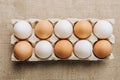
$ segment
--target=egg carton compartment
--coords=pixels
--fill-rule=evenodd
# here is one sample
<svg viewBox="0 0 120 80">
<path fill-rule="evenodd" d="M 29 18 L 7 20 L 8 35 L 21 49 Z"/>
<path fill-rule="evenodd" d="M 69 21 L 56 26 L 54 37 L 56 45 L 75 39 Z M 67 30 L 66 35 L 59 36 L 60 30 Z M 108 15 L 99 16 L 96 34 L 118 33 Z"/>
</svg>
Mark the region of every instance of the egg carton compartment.
<svg viewBox="0 0 120 80">
<path fill-rule="evenodd" d="M 40 39 L 36 36 L 34 30 L 35 32 L 34 28 L 36 24 L 36 22 L 40 21 L 40 19 L 30 19 L 26 20 L 23 21 L 27 21 L 32 27 L 32 32 L 31 36 L 27 39 L 26 40 L 30 42 L 32 44 L 33 48 L 32 56 L 26 61 L 42 61 L 57 60 L 80 60 L 95 61 L 109 59 L 114 59 L 114 56 L 112 52 L 108 57 L 107 57 L 104 59 L 100 59 L 95 56 L 93 52 L 89 57 L 85 58 L 79 58 L 75 55 L 74 50 L 71 55 L 71 56 L 66 59 L 61 59 L 56 56 L 54 52 L 53 50 L 53 52 L 48 58 L 44 59 L 37 57 L 36 52 L 35 54 L 35 49 L 34 49 L 36 45 L 39 41 L 42 41 L 42 39 Z M 52 44 L 53 47 L 55 45 L 58 40 L 60 40 L 55 34 L 54 32 L 48 39 L 45 40 L 48 41 Z M 90 36 L 87 38 L 83 40 L 85 40 L 89 41 L 92 45 L 93 46 L 95 42 L 97 42 L 99 39 L 95 36 L 93 32 L 92 32 Z M 77 38 L 73 32 L 70 37 L 66 40 L 69 40 L 72 44 L 73 45 L 78 41 L 82 39 L 79 39 L 78 36 Z M 14 32 L 11 36 L 11 42 L 10 42 L 13 47 L 17 42 L 21 41 L 21 40 L 15 37 Z M 72 25 L 73 27 L 74 25 L 77 21 L 79 21 L 84 19 L 73 18 L 69 18 L 67 19 L 63 19 L 68 21 L 69 21 Z M 54 26 L 59 20 L 64 20 L 62 19 L 56 18 L 51 18 L 46 20 L 50 21 Z M 97 21 L 101 20 L 99 19 L 90 18 L 86 19 L 83 20 L 86 20 L 90 21 L 92 25 L 95 25 Z M 112 44 L 116 43 L 115 42 L 115 37 L 112 33 L 111 35 L 107 40 Z M 12 51 L 11 60 L 14 61 L 21 61 L 17 59 L 14 55 L 14 51 Z M 113 25 L 115 23 L 114 19 L 104 19 L 104 20 L 109 22 L 109 23 Z M 18 22 L 23 20 L 13 19 L 11 23 L 12 23 L 13 27 L 14 27 L 14 25 Z"/>
</svg>

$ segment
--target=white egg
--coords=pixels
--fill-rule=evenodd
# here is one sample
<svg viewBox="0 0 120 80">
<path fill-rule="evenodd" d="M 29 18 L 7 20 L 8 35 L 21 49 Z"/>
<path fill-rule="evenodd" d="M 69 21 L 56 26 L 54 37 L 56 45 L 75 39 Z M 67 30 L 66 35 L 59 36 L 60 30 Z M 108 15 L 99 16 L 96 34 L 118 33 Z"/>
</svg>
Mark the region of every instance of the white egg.
<svg viewBox="0 0 120 80">
<path fill-rule="evenodd" d="M 93 30 L 94 32 L 94 33 L 98 38 L 103 39 L 110 37 L 111 33 L 112 35 L 113 30 L 112 25 L 107 21 L 102 20 L 98 21 L 95 25 Z"/>
<path fill-rule="evenodd" d="M 43 41 L 39 41 L 36 45 L 35 48 L 35 52 L 36 56 L 38 56 L 40 58 L 45 59 L 49 57 L 50 57 L 53 52 L 53 48 L 51 43 L 45 40 L 41 40 Z"/>
<path fill-rule="evenodd" d="M 30 38 L 30 36 L 32 33 L 32 28 L 30 24 L 28 22 L 24 21 L 21 21 L 17 22 L 14 26 L 14 33 L 17 38 L 22 39 L 27 39 L 29 36 Z"/>
<path fill-rule="evenodd" d="M 57 22 L 59 23 L 56 23 L 54 30 L 56 36 L 60 38 L 67 38 L 72 34 L 73 30 L 72 25 L 69 21 L 65 20 L 61 20 L 59 21 Z"/>
<path fill-rule="evenodd" d="M 79 58 L 88 58 L 92 53 L 93 48 L 91 43 L 89 41 L 85 40 L 81 40 L 77 42 L 74 46 L 74 51 L 75 55 Z"/>
</svg>

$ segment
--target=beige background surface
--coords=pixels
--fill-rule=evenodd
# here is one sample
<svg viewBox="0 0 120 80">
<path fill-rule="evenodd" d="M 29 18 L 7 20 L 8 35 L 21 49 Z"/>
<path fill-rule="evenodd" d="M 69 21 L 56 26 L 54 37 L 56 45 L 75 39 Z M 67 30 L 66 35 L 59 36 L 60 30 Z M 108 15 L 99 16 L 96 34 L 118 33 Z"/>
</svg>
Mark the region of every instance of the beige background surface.
<svg viewBox="0 0 120 80">
<path fill-rule="evenodd" d="M 81 80 L 120 80 L 120 42 L 119 38 L 120 30 L 120 0 L 0 0 L 0 80 Z M 82 18 L 89 18 L 87 17 L 96 18 L 115 18 L 116 22 L 114 26 L 114 34 L 116 37 L 116 44 L 114 45 L 113 52 L 115 56 L 115 60 L 109 60 L 102 62 L 94 62 L 74 61 L 61 61 L 41 62 L 37 62 L 29 63 L 23 62 L 17 63 L 11 62 L 10 58 L 11 52 L 10 37 L 11 33 L 9 30 L 10 23 L 10 19 L 15 18 L 21 19 L 36 18 L 44 19 L 49 18 L 55 18 L 53 17 L 60 18 L 69 18 L 73 17 Z"/>
</svg>

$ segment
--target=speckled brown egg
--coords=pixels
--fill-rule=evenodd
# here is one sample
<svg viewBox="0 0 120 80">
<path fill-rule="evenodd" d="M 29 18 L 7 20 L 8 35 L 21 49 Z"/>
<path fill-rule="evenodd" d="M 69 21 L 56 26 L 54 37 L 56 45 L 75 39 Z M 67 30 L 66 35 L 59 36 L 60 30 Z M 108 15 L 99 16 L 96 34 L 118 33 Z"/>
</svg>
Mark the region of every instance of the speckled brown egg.
<svg viewBox="0 0 120 80">
<path fill-rule="evenodd" d="M 55 54 L 58 58 L 65 59 L 71 56 L 71 55 L 73 51 L 73 47 L 71 43 L 67 40 L 61 40 L 59 41 L 55 44 L 54 51 Z"/>
<path fill-rule="evenodd" d="M 32 46 L 29 42 L 25 41 L 21 41 L 17 43 L 16 43 L 14 47 L 14 54 L 17 59 L 23 61 L 28 59 L 32 56 L 32 52 L 33 50 Z"/>
<path fill-rule="evenodd" d="M 86 20 L 80 20 L 82 21 L 78 21 L 74 26 L 74 34 L 79 38 L 85 38 L 89 37 L 92 32 L 92 26 L 90 22 Z"/>
<path fill-rule="evenodd" d="M 35 34 L 38 38 L 42 39 L 46 39 L 50 37 L 52 35 L 53 31 L 53 26 L 49 21 L 45 20 L 41 20 L 36 24 L 35 29 Z"/>
<path fill-rule="evenodd" d="M 112 46 L 110 42 L 106 40 L 101 40 L 97 42 L 96 43 L 94 46 L 94 55 L 99 58 L 101 59 L 105 58 L 110 55 L 110 54 L 112 51 Z"/>
</svg>

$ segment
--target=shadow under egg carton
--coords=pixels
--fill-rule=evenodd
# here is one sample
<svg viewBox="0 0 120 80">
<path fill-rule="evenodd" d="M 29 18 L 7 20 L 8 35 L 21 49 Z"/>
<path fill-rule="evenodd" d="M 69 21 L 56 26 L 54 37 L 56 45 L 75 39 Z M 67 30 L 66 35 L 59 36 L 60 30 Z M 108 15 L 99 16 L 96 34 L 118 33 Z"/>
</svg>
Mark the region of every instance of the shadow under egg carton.
<svg viewBox="0 0 120 80">
<path fill-rule="evenodd" d="M 52 54 L 49 58 L 45 59 L 38 58 L 35 54 L 34 48 L 37 42 L 42 40 L 38 38 L 37 38 L 34 32 L 34 27 L 37 21 L 41 20 L 39 19 L 27 19 L 29 20 L 24 20 L 26 21 L 31 24 L 31 25 L 33 29 L 32 34 L 27 40 L 28 41 L 32 44 L 33 48 L 33 51 L 32 56 L 26 61 L 42 61 L 57 60 L 85 60 L 90 61 L 105 60 L 103 59 L 101 59 L 97 58 L 94 54 L 93 52 L 92 55 L 87 58 L 81 59 L 76 56 L 75 57 L 74 51 L 69 58 L 65 59 L 61 59 L 55 56 L 54 51 Z M 95 42 L 98 41 L 98 38 L 95 36 L 93 32 L 92 32 L 90 36 L 86 39 L 84 40 L 89 40 L 87 41 L 91 42 L 91 43 L 93 46 Z M 52 36 L 47 39 L 46 40 L 52 43 L 53 47 L 55 44 L 59 39 L 60 38 L 56 37 L 54 33 L 51 35 Z M 67 39 L 74 45 L 77 41 L 81 40 L 75 36 L 74 33 Z M 64 20 L 68 20 L 72 25 L 73 27 L 74 25 L 77 21 L 84 20 L 82 19 L 74 18 L 69 18 Z M 16 42 L 21 41 L 15 37 L 14 34 L 14 32 L 11 36 L 11 43 L 14 47 L 15 43 L 18 43 Z M 46 19 L 48 20 L 54 25 L 60 20 L 61 20 L 63 19 L 55 18 L 49 18 L 51 19 Z M 87 18 L 89 19 L 84 19 L 85 20 L 91 21 L 90 22 L 93 26 L 97 21 L 101 20 L 99 19 Z M 113 34 L 111 34 L 111 35 L 107 40 L 111 42 L 113 45 L 115 42 L 115 38 Z M 14 51 L 11 56 L 11 60 L 14 61 L 21 61 L 17 59 L 16 59 L 14 55 Z M 113 25 L 115 21 L 113 20 L 115 19 L 103 19 L 109 22 Z M 12 24 L 14 27 L 14 24 L 22 20 L 14 19 L 12 20 Z M 114 55 L 112 53 L 106 58 L 105 59 L 114 59 Z"/>
</svg>

